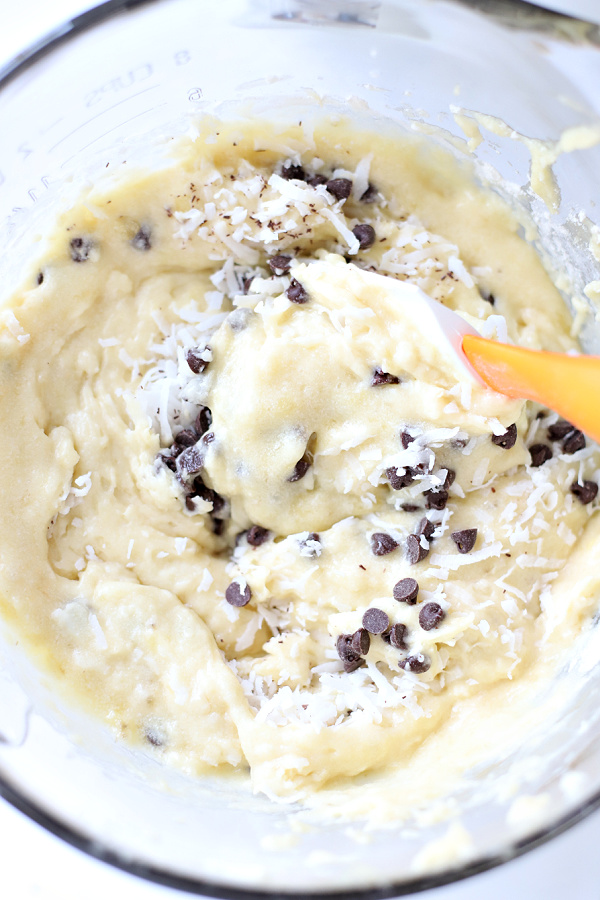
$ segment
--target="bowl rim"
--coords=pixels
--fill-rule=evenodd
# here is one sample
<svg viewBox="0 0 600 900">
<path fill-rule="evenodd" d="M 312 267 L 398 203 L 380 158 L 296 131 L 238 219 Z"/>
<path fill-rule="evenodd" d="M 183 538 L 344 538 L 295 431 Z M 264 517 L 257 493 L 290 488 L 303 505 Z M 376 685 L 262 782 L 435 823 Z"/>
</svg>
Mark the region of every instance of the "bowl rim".
<svg viewBox="0 0 600 900">
<path fill-rule="evenodd" d="M 457 868 L 444 869 L 433 874 L 418 876 L 402 882 L 390 882 L 383 886 L 352 890 L 285 891 L 280 889 L 266 890 L 244 888 L 176 873 L 164 867 L 152 865 L 144 861 L 138 861 L 113 849 L 99 839 L 93 838 L 74 828 L 32 800 L 16 787 L 0 771 L 0 797 L 18 811 L 56 837 L 92 858 L 140 879 L 191 894 L 227 900 L 319 900 L 390 900 L 397 897 L 412 895 L 458 882 L 493 869 L 520 857 L 558 837 L 600 808 L 600 791 L 546 829 L 542 828 L 525 838 L 514 842 L 505 852 L 486 856 Z"/>
<path fill-rule="evenodd" d="M 245 888 L 175 873 L 164 867 L 133 859 L 68 824 L 59 817 L 49 812 L 12 784 L 8 777 L 0 770 L 0 798 L 51 834 L 90 857 L 140 879 L 191 894 L 218 898 L 222 900 L 272 900 L 277 897 L 286 900 L 342 900 L 384 900 L 418 893 L 461 881 L 516 859 L 559 836 L 600 808 L 600 789 L 578 806 L 546 828 L 540 828 L 528 836 L 513 843 L 504 852 L 485 856 L 456 868 L 447 868 L 430 875 L 417 876 L 405 881 L 388 883 L 383 886 L 352 890 L 283 891 L 279 889 L 267 890 Z M 99 4 L 63 22 L 21 51 L 0 69 L 0 92 L 35 64 L 64 44 L 114 17 L 156 4 L 168 2 L 168 0 L 105 0 Z M 471 10 L 481 13 L 476 4 Z"/>
</svg>

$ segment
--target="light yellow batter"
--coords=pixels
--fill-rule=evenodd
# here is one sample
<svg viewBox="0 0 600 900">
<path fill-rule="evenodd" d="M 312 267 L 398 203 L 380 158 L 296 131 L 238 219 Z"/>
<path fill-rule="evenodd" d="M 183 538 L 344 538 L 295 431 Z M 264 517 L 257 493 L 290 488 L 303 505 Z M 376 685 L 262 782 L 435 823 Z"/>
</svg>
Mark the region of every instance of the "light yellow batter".
<svg viewBox="0 0 600 900">
<path fill-rule="evenodd" d="M 267 123 L 210 123 L 179 149 L 175 165 L 93 190 L 59 220 L 39 272 L 0 312 L 1 529 L 0 588 L 7 612 L 67 685 L 120 735 L 170 764 L 193 773 L 248 768 L 254 787 L 276 798 L 317 803 L 326 796 L 344 812 L 399 819 L 421 800 L 444 791 L 465 765 L 490 753 L 489 741 L 519 699 L 527 712 L 526 687 L 541 682 L 591 616 L 595 602 L 593 562 L 600 452 L 548 411 L 495 395 L 466 375 L 403 295 L 403 283 L 414 284 L 479 328 L 529 347 L 563 351 L 574 348 L 564 304 L 508 208 L 432 142 L 355 131 L 340 120 L 282 131 Z M 452 749 L 443 776 L 435 762 L 444 746 Z"/>
</svg>

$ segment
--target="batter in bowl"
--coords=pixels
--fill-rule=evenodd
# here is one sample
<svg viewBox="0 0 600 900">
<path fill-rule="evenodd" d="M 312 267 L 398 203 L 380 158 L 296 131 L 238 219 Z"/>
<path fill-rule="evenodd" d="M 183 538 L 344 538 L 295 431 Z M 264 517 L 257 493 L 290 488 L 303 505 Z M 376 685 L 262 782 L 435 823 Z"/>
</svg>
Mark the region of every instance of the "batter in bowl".
<svg viewBox="0 0 600 900">
<path fill-rule="evenodd" d="M 498 735 L 509 737 L 507 710 L 535 719 L 535 687 L 549 682 L 566 650 L 591 619 L 596 599 L 590 582 L 597 531 L 598 448 L 552 412 L 486 390 L 448 354 L 408 300 L 407 284 L 415 285 L 487 334 L 497 334 L 529 348 L 576 350 L 564 302 L 504 202 L 475 183 L 472 173 L 429 140 L 356 130 L 347 121 L 325 118 L 313 126 L 207 122 L 178 148 L 173 165 L 90 190 L 56 224 L 38 271 L 1 311 L 0 356 L 3 461 L 0 588 L 6 610 L 67 688 L 126 739 L 187 773 L 249 771 L 253 787 L 276 799 L 328 805 L 346 814 L 397 820 L 440 791 L 470 763 L 485 758 Z"/>
</svg>

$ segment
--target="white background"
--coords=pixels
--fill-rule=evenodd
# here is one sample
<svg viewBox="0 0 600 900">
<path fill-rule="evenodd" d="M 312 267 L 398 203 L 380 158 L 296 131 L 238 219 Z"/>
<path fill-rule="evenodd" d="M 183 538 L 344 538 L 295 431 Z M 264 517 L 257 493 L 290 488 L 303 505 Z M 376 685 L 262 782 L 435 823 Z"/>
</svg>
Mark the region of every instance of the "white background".
<svg viewBox="0 0 600 900">
<path fill-rule="evenodd" d="M 184 894 L 142 881 L 89 858 L 55 838 L 0 800 L 0 895 L 8 900 L 103 900 L 109 897 L 113 900 L 183 900 Z M 596 813 L 554 841 L 500 868 L 457 884 L 419 895 L 420 900 L 512 900 L 600 900 L 600 813 Z M 89 0 L 0 0 L 0 67 L 59 23 L 95 4 Z M 600 0 L 546 0 L 545 6 L 564 12 L 570 12 L 600 23 Z"/>
</svg>

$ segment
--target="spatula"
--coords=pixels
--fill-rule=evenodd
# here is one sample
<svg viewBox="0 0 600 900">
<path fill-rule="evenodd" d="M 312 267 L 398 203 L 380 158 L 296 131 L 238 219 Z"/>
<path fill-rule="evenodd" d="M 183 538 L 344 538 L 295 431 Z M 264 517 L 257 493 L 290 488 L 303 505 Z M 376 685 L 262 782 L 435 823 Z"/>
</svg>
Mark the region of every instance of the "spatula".
<svg viewBox="0 0 600 900">
<path fill-rule="evenodd" d="M 446 347 L 451 347 L 459 369 L 464 371 L 466 377 L 476 377 L 494 390 L 512 398 L 533 400 L 555 411 L 593 439 L 600 442 L 600 357 L 587 355 L 574 355 L 526 349 L 482 337 L 459 315 L 431 298 L 416 285 L 378 274 L 362 271 L 362 278 L 397 298 L 420 324 L 423 332 L 429 340 L 444 342 Z"/>
<path fill-rule="evenodd" d="M 521 398 L 536 401 L 555 411 L 593 439 L 600 442 L 600 357 L 584 355 L 573 356 L 566 354 L 526 349 L 488 339 L 470 333 L 463 336 L 462 350 L 471 365 L 483 381 L 494 390 L 513 398 Z"/>
</svg>

